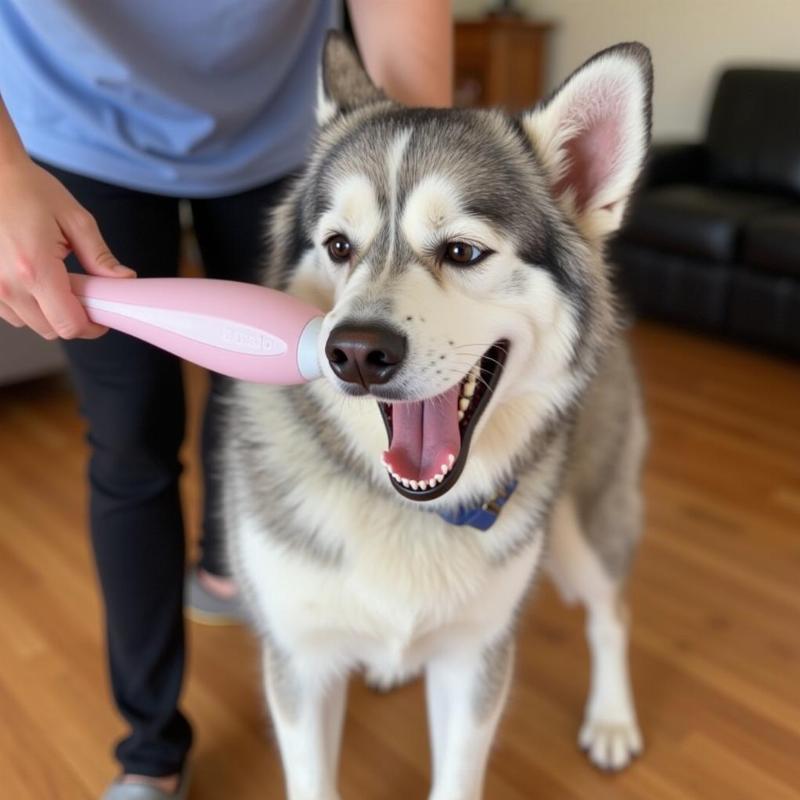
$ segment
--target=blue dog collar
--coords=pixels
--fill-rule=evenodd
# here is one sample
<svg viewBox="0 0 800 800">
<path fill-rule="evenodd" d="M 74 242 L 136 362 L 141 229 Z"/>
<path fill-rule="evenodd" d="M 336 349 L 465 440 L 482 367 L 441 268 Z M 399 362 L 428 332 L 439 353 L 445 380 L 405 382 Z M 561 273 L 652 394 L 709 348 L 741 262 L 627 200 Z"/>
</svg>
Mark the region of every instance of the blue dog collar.
<svg viewBox="0 0 800 800">
<path fill-rule="evenodd" d="M 451 524 L 458 526 L 469 526 L 484 531 L 489 530 L 497 520 L 503 507 L 510 498 L 517 487 L 518 481 L 514 480 L 507 484 L 501 494 L 477 507 L 461 507 L 452 512 L 437 512 L 442 519 Z"/>
</svg>

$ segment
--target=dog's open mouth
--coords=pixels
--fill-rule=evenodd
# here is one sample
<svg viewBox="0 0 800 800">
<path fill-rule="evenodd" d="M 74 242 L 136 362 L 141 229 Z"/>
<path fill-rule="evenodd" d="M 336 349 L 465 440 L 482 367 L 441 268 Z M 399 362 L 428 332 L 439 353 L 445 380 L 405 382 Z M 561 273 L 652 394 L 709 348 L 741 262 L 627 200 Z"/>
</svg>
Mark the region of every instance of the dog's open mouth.
<svg viewBox="0 0 800 800">
<path fill-rule="evenodd" d="M 492 394 L 499 381 L 507 357 L 509 341 L 500 339 L 489 349 L 460 382 L 441 394 L 425 400 L 392 403 L 378 402 L 389 436 L 389 449 L 383 453 L 383 461 L 395 489 L 402 495 L 413 500 L 421 501 L 434 499 L 444 494 L 455 484 L 465 465 L 472 436 L 478 422 L 491 400 Z"/>
</svg>

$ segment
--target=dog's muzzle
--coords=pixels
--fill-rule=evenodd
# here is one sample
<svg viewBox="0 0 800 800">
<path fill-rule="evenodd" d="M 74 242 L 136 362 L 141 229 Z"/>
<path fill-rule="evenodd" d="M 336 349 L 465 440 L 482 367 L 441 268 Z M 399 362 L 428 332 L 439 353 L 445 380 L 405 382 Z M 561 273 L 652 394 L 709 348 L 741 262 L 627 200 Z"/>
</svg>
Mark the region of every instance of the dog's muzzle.
<svg viewBox="0 0 800 800">
<path fill-rule="evenodd" d="M 510 344 L 508 340 L 497 340 L 459 381 L 435 396 L 420 400 L 390 399 L 391 387 L 387 386 L 403 367 L 407 354 L 407 338 L 387 325 L 345 323 L 333 329 L 325 345 L 325 353 L 333 373 L 346 384 L 347 393 L 375 396 L 387 430 L 389 448 L 383 453 L 382 460 L 397 493 L 416 501 L 434 499 L 452 488 L 464 468 L 472 437 L 479 420 L 489 404 L 502 372 Z"/>
</svg>

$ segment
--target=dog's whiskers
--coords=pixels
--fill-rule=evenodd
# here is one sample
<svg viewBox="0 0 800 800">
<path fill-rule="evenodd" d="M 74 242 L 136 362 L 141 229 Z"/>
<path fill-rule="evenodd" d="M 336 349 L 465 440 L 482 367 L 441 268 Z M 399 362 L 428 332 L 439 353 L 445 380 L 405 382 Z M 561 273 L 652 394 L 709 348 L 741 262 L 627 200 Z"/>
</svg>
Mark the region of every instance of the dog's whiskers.
<svg viewBox="0 0 800 800">
<path fill-rule="evenodd" d="M 484 359 L 494 364 L 497 364 L 498 368 L 503 366 L 503 362 L 497 359 L 490 356 L 477 356 L 475 363 Z M 463 355 L 472 358 L 472 353 L 457 353 L 454 355 L 458 356 Z"/>
<path fill-rule="evenodd" d="M 485 387 L 488 392 L 493 393 L 494 389 L 490 385 L 479 373 L 476 379 Z M 447 368 L 449 372 L 453 372 L 462 376 L 463 378 L 463 373 L 459 370 L 451 368 Z"/>
<path fill-rule="evenodd" d="M 453 348 L 457 350 L 463 349 L 469 347 L 477 347 L 482 348 L 486 351 L 492 348 L 495 348 L 500 351 L 507 354 L 508 350 L 505 346 L 499 344 L 493 343 L 472 343 L 468 344 L 457 345 Z"/>
</svg>

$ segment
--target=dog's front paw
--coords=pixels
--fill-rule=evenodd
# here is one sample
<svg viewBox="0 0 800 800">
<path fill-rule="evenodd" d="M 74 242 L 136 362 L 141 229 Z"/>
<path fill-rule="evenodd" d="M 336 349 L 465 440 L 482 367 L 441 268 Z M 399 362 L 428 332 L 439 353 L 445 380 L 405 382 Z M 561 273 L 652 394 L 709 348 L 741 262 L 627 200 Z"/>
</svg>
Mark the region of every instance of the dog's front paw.
<svg viewBox="0 0 800 800">
<path fill-rule="evenodd" d="M 642 737 L 635 719 L 614 718 L 613 716 L 591 715 L 586 718 L 579 734 L 579 745 L 587 754 L 591 762 L 600 769 L 611 771 L 618 771 L 625 768 L 633 758 L 641 753 L 643 748 Z"/>
</svg>

